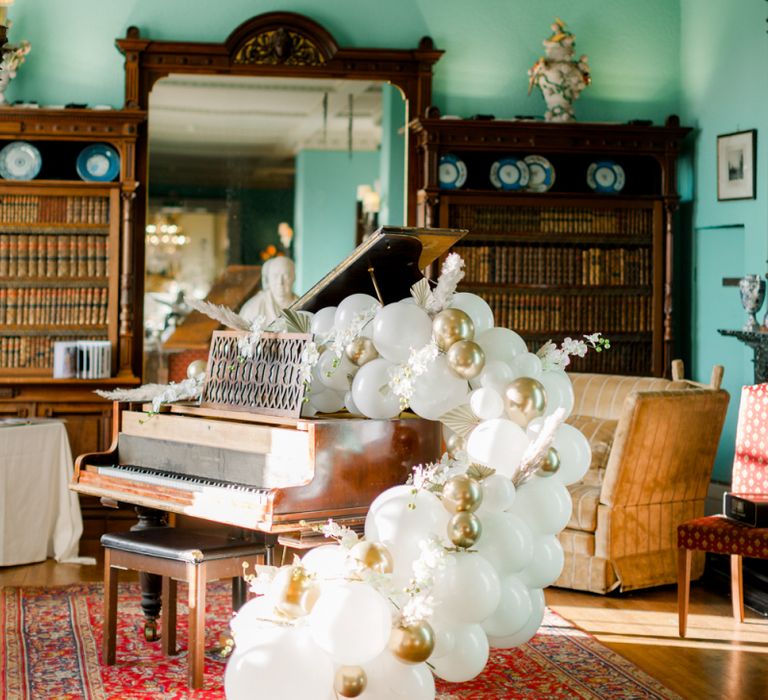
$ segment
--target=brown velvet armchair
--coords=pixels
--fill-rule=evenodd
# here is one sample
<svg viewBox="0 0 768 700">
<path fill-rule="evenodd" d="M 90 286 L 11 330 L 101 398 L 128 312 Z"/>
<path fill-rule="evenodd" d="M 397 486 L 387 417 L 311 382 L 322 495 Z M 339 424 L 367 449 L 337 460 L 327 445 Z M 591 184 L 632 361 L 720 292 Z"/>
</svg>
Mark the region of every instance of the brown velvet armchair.
<svg viewBox="0 0 768 700">
<path fill-rule="evenodd" d="M 642 588 L 675 582 L 677 577 L 677 525 L 702 513 L 729 397 L 720 387 L 723 369 L 715 366 L 709 386 L 682 380 L 682 362 L 673 363 L 673 379 L 571 373 L 576 400 L 573 414 L 567 421 L 584 432 L 593 447 L 592 465 L 582 481 L 570 486 L 574 509 L 569 524 L 559 537 L 565 553 L 564 569 L 555 586 L 601 593 Z M 704 556 L 693 557 L 693 578 L 702 575 Z"/>
</svg>

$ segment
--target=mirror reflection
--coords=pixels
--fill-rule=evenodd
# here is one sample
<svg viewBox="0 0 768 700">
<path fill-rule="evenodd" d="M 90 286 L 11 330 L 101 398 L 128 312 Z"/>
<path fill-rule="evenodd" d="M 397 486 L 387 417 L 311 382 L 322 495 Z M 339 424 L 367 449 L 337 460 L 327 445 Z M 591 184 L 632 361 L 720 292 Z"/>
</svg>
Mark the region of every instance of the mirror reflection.
<svg viewBox="0 0 768 700">
<path fill-rule="evenodd" d="M 226 282 L 230 270 L 251 270 L 256 293 L 261 265 L 282 255 L 295 261 L 293 293 L 302 294 L 380 224 L 403 224 L 405 203 L 405 105 L 399 91 L 387 84 L 359 81 L 231 76 L 172 75 L 155 83 L 149 98 L 149 200 L 146 231 L 145 323 L 149 349 L 163 345 L 185 313 L 183 294 L 204 298 Z"/>
</svg>

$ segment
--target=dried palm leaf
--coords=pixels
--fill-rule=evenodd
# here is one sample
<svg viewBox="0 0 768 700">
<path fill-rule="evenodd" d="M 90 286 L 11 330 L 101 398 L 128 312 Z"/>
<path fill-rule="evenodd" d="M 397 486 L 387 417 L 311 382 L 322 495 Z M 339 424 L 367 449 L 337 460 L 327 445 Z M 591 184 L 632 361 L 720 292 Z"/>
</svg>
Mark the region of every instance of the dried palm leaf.
<svg viewBox="0 0 768 700">
<path fill-rule="evenodd" d="M 438 420 L 451 430 L 463 438 L 467 438 L 474 428 L 480 423 L 480 419 L 474 414 L 468 404 L 464 404 L 440 416 Z"/>
</svg>

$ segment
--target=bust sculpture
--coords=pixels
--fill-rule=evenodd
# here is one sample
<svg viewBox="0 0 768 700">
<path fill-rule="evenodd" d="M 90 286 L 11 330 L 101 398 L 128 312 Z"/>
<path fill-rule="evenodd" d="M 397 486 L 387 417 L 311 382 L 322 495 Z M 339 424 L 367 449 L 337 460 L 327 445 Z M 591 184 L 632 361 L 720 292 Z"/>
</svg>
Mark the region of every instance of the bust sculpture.
<svg viewBox="0 0 768 700">
<path fill-rule="evenodd" d="M 267 260 L 262 266 L 262 288 L 259 292 L 244 303 L 239 312 L 239 314 L 250 322 L 262 315 L 267 323 L 280 316 L 282 310 L 292 304 L 297 298 L 292 289 L 295 279 L 295 267 L 293 261 L 284 255 Z"/>
</svg>

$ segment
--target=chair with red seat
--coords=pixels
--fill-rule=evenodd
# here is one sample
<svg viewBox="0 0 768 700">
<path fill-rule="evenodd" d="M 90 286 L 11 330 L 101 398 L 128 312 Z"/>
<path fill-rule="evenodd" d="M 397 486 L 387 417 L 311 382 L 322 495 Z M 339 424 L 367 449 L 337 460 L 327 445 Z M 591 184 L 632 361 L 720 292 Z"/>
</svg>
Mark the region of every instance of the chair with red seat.
<svg viewBox="0 0 768 700">
<path fill-rule="evenodd" d="M 713 515 L 687 521 L 678 526 L 678 593 L 679 631 L 681 638 L 686 635 L 692 557 L 693 551 L 711 552 L 730 555 L 732 604 L 734 616 L 740 623 L 744 621 L 743 596 L 742 557 L 748 557 L 768 559 L 768 528 L 755 528 L 726 518 L 722 515 Z M 740 403 L 731 489 L 732 493 L 767 495 L 768 491 L 768 383 L 743 387 Z"/>
</svg>

